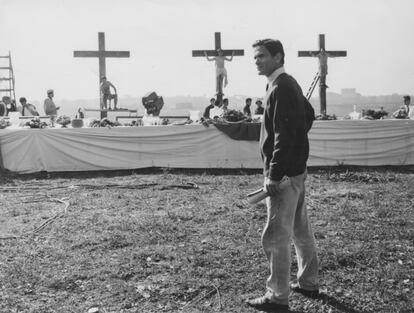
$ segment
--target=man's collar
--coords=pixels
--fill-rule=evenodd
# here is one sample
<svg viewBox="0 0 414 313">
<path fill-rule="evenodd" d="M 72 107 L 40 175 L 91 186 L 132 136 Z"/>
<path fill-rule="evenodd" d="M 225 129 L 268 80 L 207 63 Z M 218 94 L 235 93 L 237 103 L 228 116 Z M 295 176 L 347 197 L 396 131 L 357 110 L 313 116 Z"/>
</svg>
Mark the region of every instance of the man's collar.
<svg viewBox="0 0 414 313">
<path fill-rule="evenodd" d="M 285 73 L 285 71 L 284 66 L 280 66 L 282 67 L 277 68 L 271 75 L 267 77 L 268 79 L 269 84 L 270 86 L 273 82 L 280 74 Z"/>
</svg>

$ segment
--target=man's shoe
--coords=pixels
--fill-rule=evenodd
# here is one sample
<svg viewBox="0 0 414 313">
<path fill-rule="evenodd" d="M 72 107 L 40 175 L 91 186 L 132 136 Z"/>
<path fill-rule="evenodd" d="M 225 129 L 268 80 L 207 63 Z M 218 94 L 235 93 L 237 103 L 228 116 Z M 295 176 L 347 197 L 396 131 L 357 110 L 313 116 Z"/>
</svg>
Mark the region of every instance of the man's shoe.
<svg viewBox="0 0 414 313">
<path fill-rule="evenodd" d="M 250 306 L 258 310 L 269 312 L 281 312 L 279 313 L 285 312 L 289 312 L 289 310 L 288 305 L 281 304 L 273 302 L 268 298 L 264 296 L 258 298 L 246 300 L 245 303 Z"/>
<path fill-rule="evenodd" d="M 298 283 L 295 283 L 291 284 L 291 290 L 295 292 L 299 293 L 309 298 L 316 299 L 319 297 L 319 291 L 318 289 L 314 290 L 309 290 L 301 288 Z"/>
</svg>

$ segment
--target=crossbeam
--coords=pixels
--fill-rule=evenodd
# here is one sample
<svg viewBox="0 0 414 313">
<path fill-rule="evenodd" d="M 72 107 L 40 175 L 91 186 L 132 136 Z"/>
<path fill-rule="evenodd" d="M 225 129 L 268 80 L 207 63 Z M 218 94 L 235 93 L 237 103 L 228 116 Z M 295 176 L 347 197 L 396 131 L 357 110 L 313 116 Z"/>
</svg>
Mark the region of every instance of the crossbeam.
<svg viewBox="0 0 414 313">
<path fill-rule="evenodd" d="M 221 32 L 215 32 L 215 50 L 192 50 L 192 57 L 220 57 L 219 53 L 220 51 L 221 57 L 232 56 L 244 56 L 244 49 L 222 49 L 221 44 Z M 223 81 L 223 77 L 216 77 L 216 83 L 217 99 L 221 105 L 223 98 L 223 86 L 222 88 Z M 220 66 L 224 68 L 224 62 L 223 60 Z M 216 69 L 218 64 L 216 60 Z"/>
<path fill-rule="evenodd" d="M 298 57 L 317 57 L 319 60 L 319 73 L 320 77 L 319 84 L 320 111 L 320 115 L 326 115 L 326 90 L 327 86 L 326 83 L 326 77 L 328 73 L 328 67 L 327 62 L 328 58 L 341 57 L 347 57 L 347 51 L 325 51 L 325 34 L 319 34 L 319 50 L 313 51 L 298 51 Z"/>
<path fill-rule="evenodd" d="M 105 32 L 98 32 L 98 51 L 74 51 L 74 58 L 80 57 L 87 58 L 98 58 L 99 62 L 99 98 L 101 98 L 100 86 L 100 82 L 102 77 L 106 76 L 106 58 L 130 58 L 130 51 L 109 51 L 105 50 Z M 101 113 L 101 118 L 107 117 L 107 113 L 103 110 Z M 102 105 L 100 102 L 100 108 Z"/>
</svg>

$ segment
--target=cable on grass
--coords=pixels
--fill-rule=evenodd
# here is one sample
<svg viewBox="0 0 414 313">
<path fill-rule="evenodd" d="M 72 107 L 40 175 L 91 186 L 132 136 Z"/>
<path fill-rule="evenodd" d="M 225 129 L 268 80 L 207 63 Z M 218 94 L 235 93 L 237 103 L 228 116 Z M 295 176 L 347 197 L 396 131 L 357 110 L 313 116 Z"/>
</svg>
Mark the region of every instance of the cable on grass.
<svg viewBox="0 0 414 313">
<path fill-rule="evenodd" d="M 57 213 L 51 217 L 50 217 L 40 225 L 37 227 L 32 231 L 26 232 L 21 235 L 17 236 L 13 235 L 6 236 L 2 236 L 1 235 L 0 240 L 14 239 L 18 239 L 32 234 L 32 235 L 36 235 L 58 218 L 60 218 L 66 215 L 67 214 L 67 210 L 70 204 L 67 198 L 57 199 L 59 198 L 53 198 L 47 195 L 45 196 L 51 201 L 61 203 L 65 205 L 65 206 L 62 212 Z"/>
<path fill-rule="evenodd" d="M 33 230 L 33 234 L 37 234 L 38 233 L 51 223 L 58 218 L 63 217 L 67 212 L 67 208 L 68 208 L 70 204 L 68 201 L 64 201 L 64 200 L 68 200 L 68 198 L 64 198 L 60 199 L 56 198 L 52 198 L 49 196 L 47 196 L 50 200 L 55 201 L 61 203 L 65 205 L 63 212 L 58 213 L 44 221 L 41 225 L 37 227 Z"/>
<path fill-rule="evenodd" d="M 202 300 L 207 298 L 215 293 L 217 294 L 218 302 L 218 310 L 221 311 L 222 311 L 222 306 L 221 297 L 219 289 L 214 283 L 210 282 L 208 282 L 209 285 L 213 287 L 213 289 L 209 290 L 210 291 L 205 290 L 195 297 L 190 301 L 183 306 L 182 311 L 184 311 L 196 303 L 201 302 Z"/>
<path fill-rule="evenodd" d="M 150 187 L 158 186 L 160 185 L 160 190 L 164 190 L 177 188 L 184 189 L 199 189 L 198 185 L 192 182 L 188 182 L 184 184 L 179 184 L 161 185 L 156 183 L 134 184 L 107 184 L 97 185 L 91 184 L 71 185 L 51 187 L 50 186 L 46 187 L 50 190 L 55 189 L 73 189 L 78 188 L 91 189 L 95 190 L 111 188 L 128 189 L 142 189 Z M 0 187 L 0 191 L 6 192 L 10 192 L 29 191 L 43 190 L 45 186 L 41 186 L 37 187 L 32 186 L 28 187 Z"/>
</svg>

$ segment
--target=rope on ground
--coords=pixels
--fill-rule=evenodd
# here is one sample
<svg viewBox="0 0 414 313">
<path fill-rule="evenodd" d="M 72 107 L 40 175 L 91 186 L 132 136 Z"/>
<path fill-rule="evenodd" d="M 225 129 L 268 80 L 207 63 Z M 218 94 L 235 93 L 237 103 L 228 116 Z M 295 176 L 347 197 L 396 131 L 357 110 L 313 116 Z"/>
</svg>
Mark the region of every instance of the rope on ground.
<svg viewBox="0 0 414 313">
<path fill-rule="evenodd" d="M 190 307 L 195 303 L 199 302 L 204 299 L 208 297 L 213 294 L 217 290 L 213 289 L 209 291 L 204 291 L 192 299 L 190 302 L 186 303 L 182 309 L 182 311 L 184 311 L 188 309 Z"/>
<path fill-rule="evenodd" d="M 51 223 L 58 218 L 65 216 L 67 212 L 67 208 L 68 208 L 70 204 L 68 201 L 64 201 L 69 199 L 67 198 L 61 198 L 63 199 L 54 198 L 47 196 L 51 201 L 55 201 L 61 203 L 65 205 L 63 212 L 60 212 L 49 218 L 40 225 L 33 230 L 33 234 L 37 234 L 38 233 Z"/>
<path fill-rule="evenodd" d="M 146 183 L 144 184 L 104 184 L 100 185 L 86 184 L 77 185 L 55 186 L 56 187 L 50 186 L 43 186 L 45 185 L 37 186 L 13 187 L 0 187 L 0 191 L 6 192 L 10 192 L 31 191 L 42 190 L 46 187 L 48 190 L 57 189 L 73 189 L 77 188 L 92 189 L 96 190 L 99 189 L 115 188 L 124 189 L 142 189 L 157 186 L 161 184 L 155 183 Z M 192 182 L 188 182 L 184 184 L 180 184 L 162 185 L 160 186 L 160 190 L 164 190 L 177 188 L 184 189 L 199 189 L 198 185 Z"/>
<path fill-rule="evenodd" d="M 218 287 L 213 283 L 209 281 L 206 283 L 213 287 L 213 289 L 209 290 L 205 290 L 199 294 L 187 303 L 185 304 L 181 310 L 183 312 L 196 303 L 198 303 L 214 294 L 215 293 L 217 294 L 218 302 L 218 310 L 222 312 L 222 305 L 220 292 Z"/>
<path fill-rule="evenodd" d="M 210 284 L 215 288 L 217 295 L 218 299 L 219 311 L 223 310 L 222 309 L 221 297 L 218 287 L 213 283 Z"/>
<path fill-rule="evenodd" d="M 64 210 L 58 213 L 57 213 L 51 217 L 50 217 L 40 225 L 33 230 L 34 231 L 29 231 L 22 234 L 23 235 L 16 236 L 14 235 L 0 236 L 0 240 L 14 239 L 18 239 L 31 234 L 36 235 L 58 218 L 60 218 L 66 215 L 67 214 L 67 210 L 70 204 L 67 198 L 57 199 L 59 198 L 53 198 L 47 195 L 45 196 L 51 201 L 61 203 L 65 205 Z"/>
</svg>

